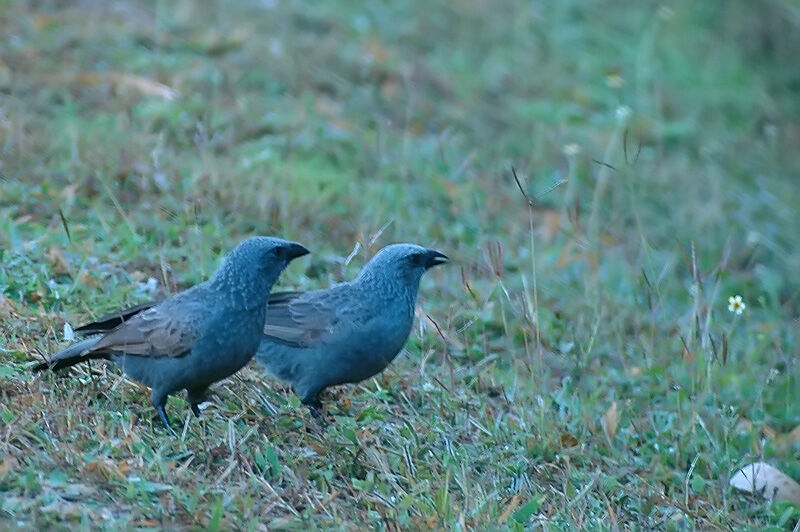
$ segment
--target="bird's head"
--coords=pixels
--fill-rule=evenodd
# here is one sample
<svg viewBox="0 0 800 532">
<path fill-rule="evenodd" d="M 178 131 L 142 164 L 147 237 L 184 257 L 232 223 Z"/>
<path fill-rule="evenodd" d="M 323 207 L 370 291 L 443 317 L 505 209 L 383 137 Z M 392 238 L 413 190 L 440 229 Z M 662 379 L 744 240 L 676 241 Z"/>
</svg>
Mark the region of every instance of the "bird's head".
<svg viewBox="0 0 800 532">
<path fill-rule="evenodd" d="M 359 278 L 398 279 L 417 287 L 423 274 L 434 266 L 448 262 L 448 256 L 436 250 L 422 247 L 416 244 L 402 243 L 389 245 L 383 248 L 363 267 Z"/>
<path fill-rule="evenodd" d="M 273 237 L 255 236 L 246 239 L 237 245 L 229 254 L 215 276 L 221 280 L 231 281 L 244 285 L 250 285 L 257 289 L 262 284 L 266 284 L 266 290 L 269 290 L 285 267 L 294 259 L 310 253 L 308 249 L 297 243 Z"/>
</svg>

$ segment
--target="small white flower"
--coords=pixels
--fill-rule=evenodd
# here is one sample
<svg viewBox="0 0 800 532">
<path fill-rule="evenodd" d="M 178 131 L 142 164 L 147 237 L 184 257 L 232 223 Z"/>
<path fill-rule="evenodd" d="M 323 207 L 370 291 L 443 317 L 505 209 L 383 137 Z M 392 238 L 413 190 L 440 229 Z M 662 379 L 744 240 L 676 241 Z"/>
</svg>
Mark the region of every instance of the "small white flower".
<svg viewBox="0 0 800 532">
<path fill-rule="evenodd" d="M 71 342 L 75 340 L 75 334 L 73 329 L 69 323 L 65 322 L 63 328 L 63 340 Z"/>
<path fill-rule="evenodd" d="M 60 295 L 58 291 L 58 286 L 54 279 L 50 279 L 49 281 L 48 279 L 47 285 L 57 300 L 60 299 Z"/>
<path fill-rule="evenodd" d="M 563 147 L 563 152 L 567 157 L 571 157 L 577 155 L 580 151 L 580 146 L 574 143 L 570 143 Z"/>
<path fill-rule="evenodd" d="M 370 24 L 369 19 L 362 15 L 357 15 L 352 20 L 352 24 L 353 28 L 360 32 L 364 32 L 369 28 Z"/>
<path fill-rule="evenodd" d="M 623 105 L 621 105 L 616 108 L 616 118 L 618 123 L 623 124 L 626 122 L 632 113 L 632 111 L 630 107 Z"/>
<path fill-rule="evenodd" d="M 272 39 L 269 43 L 268 48 L 271 54 L 275 57 L 279 57 L 283 55 L 284 49 L 283 43 L 277 39 Z"/>
<path fill-rule="evenodd" d="M 741 315 L 746 308 L 746 305 L 743 301 L 740 295 L 728 297 L 728 309 L 729 311 L 738 315 Z"/>
<path fill-rule="evenodd" d="M 607 75 L 605 79 L 606 84 L 609 88 L 618 89 L 623 87 L 625 83 L 624 78 L 620 75 L 616 73 L 612 73 Z"/>
<path fill-rule="evenodd" d="M 141 282 L 138 284 L 138 288 L 141 293 L 151 294 L 156 292 L 158 288 L 158 280 L 152 277 L 148 277 L 147 282 Z"/>
</svg>

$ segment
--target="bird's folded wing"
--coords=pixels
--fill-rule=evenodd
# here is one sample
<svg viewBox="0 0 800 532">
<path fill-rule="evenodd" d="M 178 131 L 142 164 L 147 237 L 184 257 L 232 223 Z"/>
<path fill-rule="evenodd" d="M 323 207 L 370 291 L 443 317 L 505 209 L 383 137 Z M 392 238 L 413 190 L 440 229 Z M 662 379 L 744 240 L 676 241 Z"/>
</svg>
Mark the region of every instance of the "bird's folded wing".
<svg viewBox="0 0 800 532">
<path fill-rule="evenodd" d="M 91 335 L 109 331 L 130 319 L 137 314 L 146 310 L 158 304 L 158 301 L 151 301 L 106 314 L 94 321 L 76 328 L 74 332 L 84 335 Z"/>
<path fill-rule="evenodd" d="M 332 335 L 341 318 L 341 302 L 335 291 L 325 290 L 313 292 L 282 292 L 273 294 L 270 298 L 264 332 L 267 339 L 291 346 L 304 348 L 322 344 Z"/>
<path fill-rule="evenodd" d="M 200 318 L 204 310 L 186 299 L 182 301 L 168 300 L 161 304 L 136 314 L 98 341 L 91 351 L 105 351 L 156 357 L 165 356 L 177 357 L 186 354 L 194 343 L 200 336 L 202 330 Z"/>
</svg>

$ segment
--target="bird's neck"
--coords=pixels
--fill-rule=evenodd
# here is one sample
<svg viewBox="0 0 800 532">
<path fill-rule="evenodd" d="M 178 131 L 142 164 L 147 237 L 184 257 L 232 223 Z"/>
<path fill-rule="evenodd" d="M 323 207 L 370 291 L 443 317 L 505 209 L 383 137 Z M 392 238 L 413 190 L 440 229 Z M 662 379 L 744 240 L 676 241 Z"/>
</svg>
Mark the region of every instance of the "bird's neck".
<svg viewBox="0 0 800 532">
<path fill-rule="evenodd" d="M 392 307 L 405 309 L 408 314 L 413 315 L 417 297 L 418 289 L 418 283 L 408 282 L 402 278 L 368 275 L 362 275 L 355 281 L 368 297 L 377 299 L 380 302 Z"/>
<path fill-rule="evenodd" d="M 208 282 L 217 288 L 216 293 L 225 294 L 226 302 L 235 307 L 251 310 L 261 307 L 266 308 L 269 292 L 276 279 L 266 275 L 241 275 L 231 269 L 222 269 Z"/>
</svg>

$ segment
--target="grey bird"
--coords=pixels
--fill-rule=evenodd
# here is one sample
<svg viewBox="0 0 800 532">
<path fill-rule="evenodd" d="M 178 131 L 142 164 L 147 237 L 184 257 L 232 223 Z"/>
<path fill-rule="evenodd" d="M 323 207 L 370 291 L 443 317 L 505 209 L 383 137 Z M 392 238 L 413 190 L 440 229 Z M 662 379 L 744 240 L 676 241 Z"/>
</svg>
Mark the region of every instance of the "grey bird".
<svg viewBox="0 0 800 532">
<path fill-rule="evenodd" d="M 107 359 L 113 361 L 129 377 L 151 388 L 151 401 L 164 425 L 171 430 L 165 407 L 168 396 L 185 388 L 193 414 L 200 416 L 198 405 L 204 401 L 209 385 L 233 374 L 246 365 L 255 353 L 262 338 L 269 292 L 283 270 L 291 260 L 310 253 L 303 245 L 271 237 L 251 237 L 240 243 L 226 258 L 219 270 L 208 280 L 156 304 L 141 305 L 106 318 L 106 329 L 95 327 L 95 332 L 105 332 L 103 336 L 85 339 L 59 352 L 49 360 L 32 367 L 33 371 L 58 370 L 92 359 Z"/>
<path fill-rule="evenodd" d="M 354 280 L 334 285 L 327 289 L 304 292 L 286 292 L 273 294 L 268 305 L 264 337 L 254 358 L 273 375 L 289 383 L 302 402 L 315 410 L 321 407 L 320 392 L 331 386 L 362 381 L 383 371 L 404 347 L 412 328 L 417 295 L 422 275 L 430 268 L 448 261 L 448 257 L 441 252 L 412 244 L 393 244 L 383 248 L 366 264 Z"/>
<path fill-rule="evenodd" d="M 377 374 L 387 367 L 405 345 L 412 326 L 417 294 L 422 275 L 430 268 L 448 261 L 447 256 L 440 252 L 413 244 L 393 244 L 382 249 L 365 265 L 356 279 L 335 285 L 328 289 L 305 292 L 278 292 L 270 295 L 263 338 L 255 357 L 273 375 L 288 382 L 303 403 L 317 410 L 321 406 L 319 396 L 324 389 L 335 385 L 359 382 Z M 95 334 L 116 326 L 155 304 L 146 303 L 101 317 L 96 321 L 75 329 L 80 334 Z"/>
</svg>

